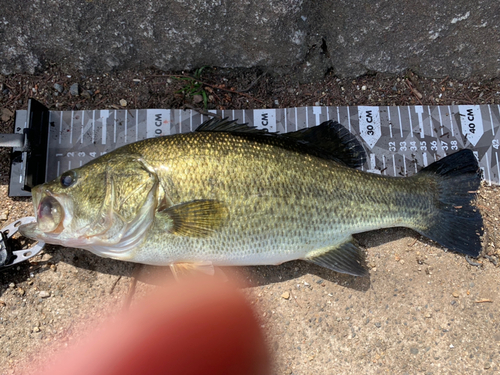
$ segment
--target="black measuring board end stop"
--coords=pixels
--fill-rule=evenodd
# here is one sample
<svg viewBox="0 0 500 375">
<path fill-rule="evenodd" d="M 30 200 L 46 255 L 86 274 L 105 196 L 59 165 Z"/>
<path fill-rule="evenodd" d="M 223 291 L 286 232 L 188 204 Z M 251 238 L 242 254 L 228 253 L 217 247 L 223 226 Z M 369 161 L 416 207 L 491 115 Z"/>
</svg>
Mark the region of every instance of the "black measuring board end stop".
<svg viewBox="0 0 500 375">
<path fill-rule="evenodd" d="M 25 135 L 25 143 L 23 148 L 13 148 L 11 156 L 11 180 L 12 180 L 15 170 L 20 173 L 21 178 L 18 184 L 14 185 L 10 182 L 8 196 L 30 196 L 31 188 L 45 182 L 49 119 L 50 113 L 47 107 L 34 99 L 29 99 L 28 103 L 27 120 L 27 126 L 20 131 Z"/>
</svg>

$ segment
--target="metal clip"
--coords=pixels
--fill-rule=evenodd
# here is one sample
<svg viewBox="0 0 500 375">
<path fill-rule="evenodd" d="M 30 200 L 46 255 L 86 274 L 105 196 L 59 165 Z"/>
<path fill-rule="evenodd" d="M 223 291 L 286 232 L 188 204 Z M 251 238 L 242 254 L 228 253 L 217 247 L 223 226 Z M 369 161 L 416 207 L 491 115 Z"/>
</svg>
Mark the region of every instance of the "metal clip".
<svg viewBox="0 0 500 375">
<path fill-rule="evenodd" d="M 17 264 L 37 255 L 44 247 L 45 243 L 41 241 L 39 241 L 33 246 L 31 248 L 19 250 L 13 250 L 9 240 L 17 232 L 20 225 L 29 223 L 35 221 L 36 217 L 24 217 L 8 225 L 0 230 L 0 269 Z"/>
</svg>

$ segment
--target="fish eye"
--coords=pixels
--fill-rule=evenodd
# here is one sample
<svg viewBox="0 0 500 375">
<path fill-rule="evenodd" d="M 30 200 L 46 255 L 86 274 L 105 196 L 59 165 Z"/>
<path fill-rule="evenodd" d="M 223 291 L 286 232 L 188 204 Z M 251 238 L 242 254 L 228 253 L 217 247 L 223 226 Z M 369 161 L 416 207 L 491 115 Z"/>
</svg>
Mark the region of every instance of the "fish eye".
<svg viewBox="0 0 500 375">
<path fill-rule="evenodd" d="M 69 187 L 73 185 L 77 180 L 77 176 L 75 172 L 71 170 L 64 172 L 61 176 L 60 181 L 62 186 L 65 187 Z"/>
</svg>

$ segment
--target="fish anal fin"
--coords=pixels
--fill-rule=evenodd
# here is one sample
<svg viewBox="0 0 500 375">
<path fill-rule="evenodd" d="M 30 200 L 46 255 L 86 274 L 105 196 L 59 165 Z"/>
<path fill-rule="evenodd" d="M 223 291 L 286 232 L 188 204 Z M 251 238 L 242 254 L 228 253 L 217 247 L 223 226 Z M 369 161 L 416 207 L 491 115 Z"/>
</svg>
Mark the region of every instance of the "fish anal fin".
<svg viewBox="0 0 500 375">
<path fill-rule="evenodd" d="M 195 200 L 166 208 L 161 213 L 168 215 L 172 221 L 172 225 L 170 232 L 176 235 L 191 237 L 204 237 L 208 236 L 221 227 L 228 217 L 228 210 L 225 204 L 216 200 Z"/>
<path fill-rule="evenodd" d="M 355 276 L 366 276 L 368 273 L 364 265 L 364 252 L 359 247 L 355 245 L 351 237 L 349 240 L 341 244 L 318 255 L 313 254 L 305 258 L 306 261 L 310 262 L 337 272 L 349 274 Z"/>
</svg>

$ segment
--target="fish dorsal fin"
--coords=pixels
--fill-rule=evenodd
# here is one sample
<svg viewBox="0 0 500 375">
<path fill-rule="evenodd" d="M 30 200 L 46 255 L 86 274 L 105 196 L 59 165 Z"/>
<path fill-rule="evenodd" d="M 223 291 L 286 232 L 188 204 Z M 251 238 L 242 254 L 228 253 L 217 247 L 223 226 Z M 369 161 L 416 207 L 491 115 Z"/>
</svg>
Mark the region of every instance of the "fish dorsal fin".
<svg viewBox="0 0 500 375">
<path fill-rule="evenodd" d="M 349 167 L 358 168 L 362 166 L 366 160 L 366 153 L 363 147 L 356 137 L 352 134 L 344 127 L 336 121 L 327 121 L 317 126 L 303 129 L 294 132 L 281 134 L 268 132 L 267 129 L 258 129 L 245 123 L 238 125 L 237 120 L 219 119 L 213 118 L 200 125 L 195 131 L 198 132 L 225 132 L 242 135 L 242 134 L 262 136 L 266 138 L 275 137 L 294 142 L 302 147 L 302 151 L 307 152 L 319 157 L 327 159 L 332 159 Z"/>
<path fill-rule="evenodd" d="M 363 147 L 356 137 L 352 134 L 343 126 L 338 122 L 330 120 L 314 127 L 302 129 L 291 133 L 281 134 L 283 136 L 297 140 L 300 143 L 306 144 L 325 151 L 339 161 L 352 168 L 359 168 L 366 162 L 366 153 Z"/>
<path fill-rule="evenodd" d="M 169 231 L 176 235 L 190 237 L 206 237 L 221 227 L 228 216 L 228 210 L 225 204 L 216 200 L 194 200 L 167 208 L 161 211 L 163 213 L 169 216 L 172 221 L 172 227 Z"/>
<path fill-rule="evenodd" d="M 268 133 L 267 129 L 259 129 L 246 123 L 241 124 L 236 122 L 238 120 L 228 120 L 228 118 L 221 119 L 213 118 L 206 121 L 197 127 L 195 131 L 198 132 L 224 132 L 235 133 L 266 134 Z"/>
</svg>

